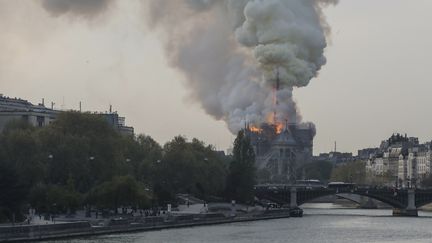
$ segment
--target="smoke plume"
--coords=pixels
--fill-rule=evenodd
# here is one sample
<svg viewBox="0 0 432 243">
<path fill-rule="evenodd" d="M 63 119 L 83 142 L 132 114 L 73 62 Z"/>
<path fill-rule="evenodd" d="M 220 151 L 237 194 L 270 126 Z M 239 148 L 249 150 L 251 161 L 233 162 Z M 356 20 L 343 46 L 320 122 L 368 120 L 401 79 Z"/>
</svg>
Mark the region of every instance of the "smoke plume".
<svg viewBox="0 0 432 243">
<path fill-rule="evenodd" d="M 184 73 L 193 99 L 199 102 L 207 113 L 218 119 L 225 120 L 230 130 L 235 133 L 244 126 L 245 122 L 260 124 L 264 122 L 286 122 L 300 122 L 301 119 L 292 96 L 293 88 L 307 86 L 312 78 L 316 77 L 320 68 L 327 62 L 323 52 L 327 45 L 326 35 L 330 30 L 322 13 L 322 7 L 338 2 L 329 0 L 179 0 L 149 0 L 149 22 L 152 27 L 160 31 L 164 37 L 167 54 L 172 65 Z M 276 90 L 276 81 L 279 77 L 280 87 Z"/>
<path fill-rule="evenodd" d="M 244 126 L 245 122 L 253 123 L 258 125 L 264 122 L 301 122 L 292 93 L 294 87 L 303 87 L 308 85 L 312 78 L 316 77 L 320 68 L 327 62 L 323 52 L 327 45 L 326 35 L 330 30 L 322 13 L 322 7 L 338 2 L 327 0 L 160 0 L 149 0 L 149 24 L 163 35 L 168 56 L 171 64 L 185 74 L 187 85 L 191 91 L 191 98 L 199 102 L 207 113 L 218 119 L 226 121 L 230 130 L 235 133 Z M 280 81 L 280 85 L 276 91 L 277 77 Z"/>
<path fill-rule="evenodd" d="M 330 31 L 321 9 L 330 4 L 336 4 L 337 0 L 141 0 L 148 8 L 148 24 L 163 36 L 167 55 L 171 65 L 183 72 L 186 78 L 186 85 L 190 88 L 191 100 L 198 101 L 206 112 L 216 119 L 225 121 L 231 131 L 235 133 L 242 128 L 246 122 L 258 125 L 265 122 L 285 124 L 285 121 L 300 123 L 301 118 L 293 98 L 293 88 L 307 86 L 326 62 L 324 51 L 327 45 L 326 36 Z M 114 0 L 40 0 L 44 8 L 54 16 L 68 15 L 90 19 L 103 13 L 111 6 Z"/>
<path fill-rule="evenodd" d="M 107 10 L 110 5 L 113 1 L 111 0 L 42 0 L 42 5 L 44 8 L 46 10 L 54 16 L 59 16 L 67 14 L 72 16 L 88 18 L 92 18 L 102 13 Z"/>
</svg>

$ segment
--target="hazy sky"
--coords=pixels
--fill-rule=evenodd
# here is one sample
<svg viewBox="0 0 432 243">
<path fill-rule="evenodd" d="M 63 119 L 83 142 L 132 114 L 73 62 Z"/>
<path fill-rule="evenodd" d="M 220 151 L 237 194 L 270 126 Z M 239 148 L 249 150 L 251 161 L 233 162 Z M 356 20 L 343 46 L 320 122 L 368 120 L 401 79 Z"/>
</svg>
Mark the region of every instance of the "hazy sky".
<svg viewBox="0 0 432 243">
<path fill-rule="evenodd" d="M 79 101 L 83 101 L 83 109 L 91 111 L 107 111 L 110 104 L 122 115 L 126 117 L 127 124 L 135 127 L 135 132 L 147 134 L 163 143 L 180 134 L 189 138 L 196 137 L 221 149 L 229 147 L 234 137 L 228 131 L 224 122 L 214 120 L 190 99 L 181 74 L 168 66 L 158 35 L 146 28 L 144 12 L 138 0 L 117 1 L 102 14 L 90 19 L 86 16 L 56 15 L 43 9 L 40 0 L 0 0 L 0 92 L 7 96 L 23 98 L 37 104 L 44 96 L 46 103 L 54 101 L 56 108 L 77 109 Z M 355 151 L 361 148 L 375 146 L 394 132 L 407 133 L 424 141 L 432 139 L 431 84 L 430 66 L 432 62 L 431 56 L 432 30 L 430 26 L 432 0 L 341 0 L 337 6 L 324 9 L 333 30 L 331 44 L 325 49 L 328 62 L 308 87 L 297 89 L 293 92 L 305 121 L 313 121 L 317 126 L 314 153 L 325 152 L 332 149 L 336 140 L 340 151 Z"/>
</svg>

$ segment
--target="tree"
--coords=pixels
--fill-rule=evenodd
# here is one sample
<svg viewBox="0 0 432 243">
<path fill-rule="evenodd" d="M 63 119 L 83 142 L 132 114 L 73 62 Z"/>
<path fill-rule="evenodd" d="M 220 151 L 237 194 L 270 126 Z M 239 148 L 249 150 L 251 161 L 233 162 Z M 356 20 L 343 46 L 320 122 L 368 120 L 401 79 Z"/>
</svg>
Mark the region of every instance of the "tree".
<svg viewBox="0 0 432 243">
<path fill-rule="evenodd" d="M 364 184 L 366 180 L 366 177 L 365 162 L 361 161 L 353 161 L 355 162 L 350 162 L 346 164 L 335 167 L 332 172 L 331 179 L 333 181 L 347 182 L 360 184 Z"/>
<path fill-rule="evenodd" d="M 83 195 L 76 191 L 74 187 L 74 183 L 71 177 L 68 180 L 68 186 L 48 185 L 41 183 L 36 184 L 31 188 L 28 199 L 31 207 L 35 208 L 39 212 L 60 213 L 72 213 L 76 211 L 82 205 Z"/>
<path fill-rule="evenodd" d="M 119 177 L 114 177 L 111 181 L 105 182 L 100 185 L 95 187 L 90 193 L 88 197 L 87 201 L 94 205 L 98 206 L 100 208 L 109 208 L 114 209 L 117 213 L 117 209 L 121 206 L 126 207 L 138 207 L 145 208 L 150 206 L 149 201 L 149 195 L 147 194 L 145 186 L 137 181 L 131 176 L 117 176 Z"/>
<path fill-rule="evenodd" d="M 51 181 L 61 185 L 65 185 L 70 174 L 74 175 L 78 190 L 83 192 L 88 190 L 96 184 L 109 180 L 114 176 L 128 173 L 122 144 L 123 140 L 121 135 L 111 127 L 103 117 L 97 114 L 74 112 L 64 112 L 59 115 L 54 123 L 50 126 L 42 130 L 40 136 L 42 147 L 48 150 L 44 154 L 53 154 L 53 159 L 49 161 L 48 172 Z"/>
<path fill-rule="evenodd" d="M 332 174 L 333 167 L 333 163 L 328 161 L 313 161 L 315 162 L 308 163 L 301 167 L 297 173 L 297 175 L 301 175 L 301 179 L 315 179 L 319 180 L 323 182 L 327 182 L 329 181 Z"/>
<path fill-rule="evenodd" d="M 213 146 L 207 146 L 201 141 L 194 139 L 190 142 L 184 137 L 178 136 L 163 146 L 164 155 L 160 163 L 157 163 L 154 184 L 154 192 L 160 203 L 165 204 L 174 200 L 176 194 L 181 193 L 191 194 L 197 197 L 205 200 L 211 196 L 220 196 L 223 194 L 226 171 L 223 159 L 215 152 Z"/>
<path fill-rule="evenodd" d="M 238 133 L 238 134 L 234 144 L 233 157 L 233 161 L 230 163 L 226 186 L 226 196 L 230 199 L 234 199 L 237 201 L 245 203 L 253 201 L 254 195 L 254 187 L 256 183 L 256 179 L 255 156 L 254 151 L 251 145 L 249 137 L 246 136 L 243 130 Z"/>
<path fill-rule="evenodd" d="M 27 192 L 26 187 L 23 185 L 15 168 L 0 158 L 0 222 L 3 219 L 7 219 L 10 223 L 14 220 L 18 220 L 22 219 L 21 209 L 24 204 L 26 198 Z"/>
<path fill-rule="evenodd" d="M 158 162 L 162 160 L 162 155 L 163 149 L 154 139 L 149 136 L 143 135 L 138 135 L 135 139 L 128 136 L 122 137 L 123 142 L 122 143 L 125 158 L 124 159 L 127 163 L 128 169 L 138 180 L 146 184 L 150 184 L 154 180 L 155 172 L 155 168 Z"/>
<path fill-rule="evenodd" d="M 0 139 L 0 145 L 3 150 L 3 159 L 9 163 L 9 165 L 15 168 L 19 178 L 24 185 L 28 187 L 36 183 L 43 178 L 43 166 L 38 159 L 38 145 L 34 135 L 34 128 L 27 126 L 23 126 L 19 121 L 18 124 L 8 124 Z"/>
<path fill-rule="evenodd" d="M 213 147 L 197 139 L 190 141 L 183 137 L 176 137 L 162 147 L 149 136 L 122 136 L 99 114 L 75 112 L 61 112 L 53 123 L 41 128 L 36 128 L 23 121 L 18 120 L 9 123 L 0 135 L 0 210 L 10 218 L 11 212 L 21 212 L 25 204 L 37 208 L 39 212 L 57 211 L 62 212 L 73 211 L 88 204 L 97 205 L 102 208 L 114 208 L 118 206 L 149 205 L 149 200 L 158 199 L 160 203 L 173 203 L 177 193 L 189 193 L 204 200 L 215 197 L 220 198 L 224 193 L 227 171 L 226 159 L 216 153 Z M 0 216 L 0 221 L 5 218 Z"/>
</svg>

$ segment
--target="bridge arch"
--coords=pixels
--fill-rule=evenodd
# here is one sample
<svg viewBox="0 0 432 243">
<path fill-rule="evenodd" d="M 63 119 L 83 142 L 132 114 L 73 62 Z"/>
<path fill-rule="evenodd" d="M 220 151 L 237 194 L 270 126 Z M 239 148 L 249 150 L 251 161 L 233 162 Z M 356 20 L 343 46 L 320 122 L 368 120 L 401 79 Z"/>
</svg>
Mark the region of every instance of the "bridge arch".
<svg viewBox="0 0 432 243">
<path fill-rule="evenodd" d="M 343 190 L 324 188 L 295 188 L 295 200 L 298 206 L 324 196 L 343 194 L 353 194 L 368 197 L 387 204 L 395 208 L 405 208 L 408 206 L 407 191 L 398 191 L 386 188 L 376 189 L 357 189 Z M 255 193 L 257 198 L 262 199 L 266 199 L 281 205 L 290 204 L 293 188 L 289 187 L 269 187 L 265 188 L 256 188 Z M 424 199 L 421 203 L 427 204 Z M 432 196 L 430 198 L 430 202 L 432 202 Z"/>
<path fill-rule="evenodd" d="M 380 195 L 378 195 L 373 193 L 359 192 L 355 191 L 349 192 L 341 192 L 333 191 L 324 196 L 328 196 L 334 195 L 339 196 L 342 194 L 349 194 L 362 196 L 376 200 L 389 205 L 395 208 L 403 208 L 407 206 L 403 204 L 404 203 L 400 201 L 397 199 L 401 199 L 399 195 L 395 195 L 391 197 L 387 197 Z M 313 200 L 318 198 L 323 197 L 323 196 L 315 196 L 316 194 L 314 195 L 306 195 L 297 200 L 297 205 L 301 205 L 305 203 L 307 203 Z M 358 202 L 349 198 L 341 196 L 341 197 L 353 202 L 358 203 L 360 202 Z M 299 192 L 298 196 L 302 194 L 303 193 L 308 194 L 308 192 Z"/>
<path fill-rule="evenodd" d="M 416 190 L 415 199 L 415 204 L 417 208 L 420 207 L 424 206 L 428 204 L 432 203 L 432 189 L 425 189 L 421 190 Z"/>
</svg>

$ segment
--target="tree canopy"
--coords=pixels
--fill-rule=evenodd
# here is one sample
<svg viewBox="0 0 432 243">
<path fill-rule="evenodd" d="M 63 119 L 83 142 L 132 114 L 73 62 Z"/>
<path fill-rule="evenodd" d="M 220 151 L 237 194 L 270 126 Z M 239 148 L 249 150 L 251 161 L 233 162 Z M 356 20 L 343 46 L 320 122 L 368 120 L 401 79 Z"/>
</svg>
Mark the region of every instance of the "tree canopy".
<svg viewBox="0 0 432 243">
<path fill-rule="evenodd" d="M 25 211 L 26 206 L 34 207 L 40 212 L 70 212 L 89 204 L 101 208 L 114 208 L 118 206 L 136 206 L 149 207 L 151 203 L 158 204 L 173 203 L 177 193 L 190 193 L 199 198 L 222 197 L 224 192 L 227 169 L 225 158 L 218 155 L 214 148 L 197 139 L 190 141 L 180 136 L 162 146 L 150 137 L 145 135 L 131 136 L 123 136 L 113 129 L 103 117 L 97 114 L 74 112 L 62 112 L 52 124 L 42 128 L 36 128 L 20 120 L 14 121 L 7 125 L 0 135 L 0 204 L 0 220 L 7 218 L 11 220 L 13 214 Z"/>
<path fill-rule="evenodd" d="M 366 174 L 365 166 L 365 162 L 361 161 L 356 161 L 338 166 L 334 168 L 331 175 L 331 181 L 347 182 L 361 184 L 365 184 Z"/>
<path fill-rule="evenodd" d="M 227 183 L 226 187 L 227 197 L 235 200 L 241 202 L 251 202 L 254 197 L 254 188 L 256 181 L 255 154 L 250 141 L 249 137 L 245 135 L 245 133 L 243 130 L 238 133 L 234 143 L 233 155 L 233 159 L 229 167 L 229 173 L 227 177 Z"/>
</svg>

